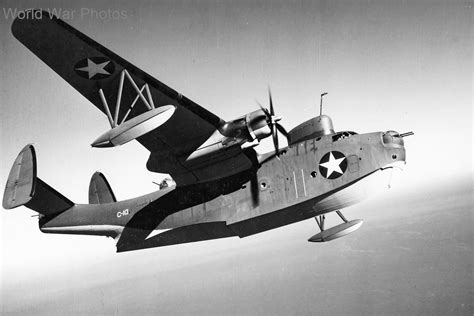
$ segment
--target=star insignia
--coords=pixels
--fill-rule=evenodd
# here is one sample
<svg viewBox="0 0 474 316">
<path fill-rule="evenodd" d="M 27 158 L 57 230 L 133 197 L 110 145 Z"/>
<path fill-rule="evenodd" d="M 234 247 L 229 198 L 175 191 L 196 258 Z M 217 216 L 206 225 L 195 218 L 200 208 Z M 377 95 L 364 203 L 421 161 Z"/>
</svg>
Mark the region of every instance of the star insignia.
<svg viewBox="0 0 474 316">
<path fill-rule="evenodd" d="M 109 61 L 97 64 L 92 61 L 92 60 L 88 58 L 87 61 L 87 67 L 77 68 L 75 69 L 78 70 L 83 71 L 88 73 L 88 78 L 91 79 L 97 74 L 111 75 L 108 71 L 103 68 L 106 66 L 111 62 Z"/>
<path fill-rule="evenodd" d="M 88 57 L 81 60 L 76 63 L 74 67 L 76 74 L 84 78 L 91 80 L 104 79 L 110 76 L 114 71 L 114 63 L 106 57 L 102 56 L 97 56 L 93 57 Z"/>
<path fill-rule="evenodd" d="M 320 171 L 323 176 L 328 179 L 335 179 L 343 175 L 347 167 L 347 161 L 345 156 L 341 153 L 337 151 L 332 151 L 322 156 L 319 166 Z"/>
</svg>

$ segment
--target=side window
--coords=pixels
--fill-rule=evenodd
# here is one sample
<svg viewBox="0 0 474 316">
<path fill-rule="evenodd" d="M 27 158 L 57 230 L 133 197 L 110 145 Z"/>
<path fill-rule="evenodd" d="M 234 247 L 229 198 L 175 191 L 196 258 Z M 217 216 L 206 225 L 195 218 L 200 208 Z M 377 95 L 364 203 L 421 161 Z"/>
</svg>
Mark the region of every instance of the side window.
<svg viewBox="0 0 474 316">
<path fill-rule="evenodd" d="M 357 155 L 351 155 L 347 157 L 348 163 L 348 168 L 351 173 L 358 172 L 359 170 L 359 159 Z"/>
<path fill-rule="evenodd" d="M 337 134 L 332 137 L 333 142 L 334 142 L 347 138 L 352 137 L 350 136 L 356 133 L 350 132 L 341 132 Z"/>
</svg>

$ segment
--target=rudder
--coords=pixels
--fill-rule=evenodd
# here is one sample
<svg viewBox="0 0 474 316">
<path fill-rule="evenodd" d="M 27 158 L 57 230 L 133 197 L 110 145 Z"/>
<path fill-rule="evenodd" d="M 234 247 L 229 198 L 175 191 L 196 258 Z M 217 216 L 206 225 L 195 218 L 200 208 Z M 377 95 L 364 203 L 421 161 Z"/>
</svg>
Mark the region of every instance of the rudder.
<svg viewBox="0 0 474 316">
<path fill-rule="evenodd" d="M 92 177 L 90 182 L 89 189 L 89 204 L 102 204 L 116 202 L 115 196 L 109 184 L 104 175 L 100 172 L 95 172 Z"/>
<path fill-rule="evenodd" d="M 36 154 L 33 145 L 29 144 L 22 149 L 17 157 L 13 165 L 8 178 L 5 189 L 2 204 L 5 209 L 11 209 L 23 205 L 39 213 L 46 215 L 56 215 L 72 207 L 75 204 L 37 177 L 36 158 Z"/>
</svg>

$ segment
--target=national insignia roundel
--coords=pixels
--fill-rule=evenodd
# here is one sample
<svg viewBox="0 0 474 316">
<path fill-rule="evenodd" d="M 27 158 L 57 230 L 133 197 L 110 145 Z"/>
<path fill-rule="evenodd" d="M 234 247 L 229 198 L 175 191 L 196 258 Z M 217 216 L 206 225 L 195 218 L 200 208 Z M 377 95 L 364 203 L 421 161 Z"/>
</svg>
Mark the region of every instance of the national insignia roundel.
<svg viewBox="0 0 474 316">
<path fill-rule="evenodd" d="M 334 179 L 338 178 L 343 175 L 347 168 L 347 160 L 345 156 L 341 152 L 337 151 L 330 151 L 323 156 L 320 161 L 319 166 L 319 170 L 322 176 L 328 179 Z"/>
<path fill-rule="evenodd" d="M 114 72 L 115 68 L 114 63 L 110 60 L 105 57 L 97 56 L 99 57 L 91 57 L 85 58 L 77 62 L 74 67 L 75 73 L 84 78 L 92 80 L 103 79 L 108 77 Z"/>
</svg>

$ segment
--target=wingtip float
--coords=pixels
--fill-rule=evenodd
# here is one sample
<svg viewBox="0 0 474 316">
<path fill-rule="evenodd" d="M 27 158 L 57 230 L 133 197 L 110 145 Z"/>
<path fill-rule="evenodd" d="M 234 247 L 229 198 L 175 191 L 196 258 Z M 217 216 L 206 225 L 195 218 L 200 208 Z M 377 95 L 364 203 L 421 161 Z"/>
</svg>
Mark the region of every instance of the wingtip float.
<svg viewBox="0 0 474 316">
<path fill-rule="evenodd" d="M 114 127 L 96 139 L 91 145 L 93 147 L 113 147 L 122 145 L 141 136 L 150 132 L 151 131 L 156 129 L 168 121 L 175 111 L 176 107 L 172 105 L 166 105 L 143 113 L 119 125 Z"/>
</svg>

